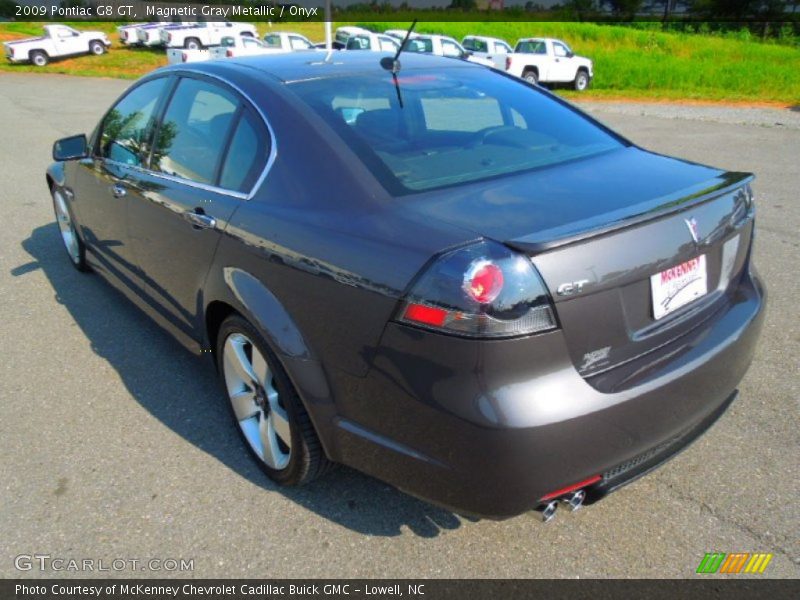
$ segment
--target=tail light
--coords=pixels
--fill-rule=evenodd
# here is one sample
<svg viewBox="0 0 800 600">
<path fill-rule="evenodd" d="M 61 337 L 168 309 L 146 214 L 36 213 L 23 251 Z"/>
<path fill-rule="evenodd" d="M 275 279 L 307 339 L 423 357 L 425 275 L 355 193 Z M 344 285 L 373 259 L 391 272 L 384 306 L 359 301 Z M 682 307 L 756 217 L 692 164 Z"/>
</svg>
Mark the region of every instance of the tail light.
<svg viewBox="0 0 800 600">
<path fill-rule="evenodd" d="M 510 69 L 512 60 L 510 56 L 506 56 L 505 63 L 505 69 L 508 70 Z"/>
<path fill-rule="evenodd" d="M 484 241 L 443 254 L 423 271 L 411 288 L 400 307 L 396 319 L 403 323 L 467 337 L 496 338 L 526 335 L 556 328 L 556 322 L 549 295 L 537 271 L 528 257 L 516 253 L 496 242 Z"/>
<path fill-rule="evenodd" d="M 183 52 L 181 56 L 182 60 L 183 63 L 187 62 L 188 58 L 188 56 L 186 52 Z"/>
<path fill-rule="evenodd" d="M 173 37 L 171 33 L 168 33 L 167 36 L 167 41 L 171 42 Z"/>
<path fill-rule="evenodd" d="M 233 50 L 232 49 L 228 49 L 226 52 L 226 57 L 230 58 L 234 56 Z"/>
</svg>

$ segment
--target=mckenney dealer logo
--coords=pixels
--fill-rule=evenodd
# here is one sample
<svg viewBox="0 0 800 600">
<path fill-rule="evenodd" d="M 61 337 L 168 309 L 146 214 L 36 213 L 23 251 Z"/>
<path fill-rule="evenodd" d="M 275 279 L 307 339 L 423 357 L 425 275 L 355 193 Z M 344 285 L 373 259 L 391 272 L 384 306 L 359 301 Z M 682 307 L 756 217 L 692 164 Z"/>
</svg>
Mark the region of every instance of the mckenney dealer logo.
<svg viewBox="0 0 800 600">
<path fill-rule="evenodd" d="M 751 573 L 763 573 L 772 559 L 774 554 L 768 553 L 706 553 L 704 557 L 697 568 L 696 573 L 701 574 L 708 574 L 719 573 L 728 574 Z"/>
</svg>

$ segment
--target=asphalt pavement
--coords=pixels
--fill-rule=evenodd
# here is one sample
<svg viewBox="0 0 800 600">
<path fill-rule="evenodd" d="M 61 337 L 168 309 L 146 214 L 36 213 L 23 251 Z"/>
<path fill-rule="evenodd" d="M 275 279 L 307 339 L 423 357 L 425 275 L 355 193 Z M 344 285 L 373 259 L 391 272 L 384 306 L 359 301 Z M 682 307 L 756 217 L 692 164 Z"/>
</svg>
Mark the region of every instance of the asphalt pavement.
<svg viewBox="0 0 800 600">
<path fill-rule="evenodd" d="M 590 112 L 646 148 L 729 169 L 755 171 L 758 214 L 755 260 L 771 292 L 767 321 L 755 360 L 741 387 L 741 395 L 724 417 L 687 451 L 655 473 L 575 514 L 563 512 L 545 527 L 534 513 L 501 522 L 468 520 L 415 499 L 349 469 L 338 469 L 307 488 L 281 490 L 265 478 L 247 455 L 231 423 L 215 377 L 206 362 L 194 358 L 96 276 L 79 274 L 70 267 L 60 243 L 44 178 L 55 138 L 92 130 L 102 113 L 130 82 L 48 75 L 0 75 L 0 201 L 4 210 L 0 228 L 0 349 L 0 474 L 0 576 L 86 575 L 232 577 L 691 577 L 706 552 L 769 552 L 775 555 L 762 577 L 800 577 L 800 423 L 798 417 L 798 301 L 800 206 L 800 117 L 792 110 L 705 108 L 650 105 L 581 104 Z M 77 560 L 193 560 L 191 572 L 132 570 L 81 573 L 16 569 L 15 557 L 35 554 Z"/>
</svg>

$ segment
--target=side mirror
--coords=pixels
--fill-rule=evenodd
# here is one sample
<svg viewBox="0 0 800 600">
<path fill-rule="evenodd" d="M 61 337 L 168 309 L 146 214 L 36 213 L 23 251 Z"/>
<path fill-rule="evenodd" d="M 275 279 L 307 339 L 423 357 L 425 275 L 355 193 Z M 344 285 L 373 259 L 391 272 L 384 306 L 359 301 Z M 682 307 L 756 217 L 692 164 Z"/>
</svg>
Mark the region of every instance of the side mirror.
<svg viewBox="0 0 800 600">
<path fill-rule="evenodd" d="M 567 58 L 573 58 L 575 56 L 574 52 L 570 51 L 567 54 Z"/>
<path fill-rule="evenodd" d="M 54 142 L 52 154 L 54 160 L 59 161 L 65 161 L 81 159 L 88 157 L 88 145 L 85 133 L 73 136 L 64 138 Z"/>
</svg>

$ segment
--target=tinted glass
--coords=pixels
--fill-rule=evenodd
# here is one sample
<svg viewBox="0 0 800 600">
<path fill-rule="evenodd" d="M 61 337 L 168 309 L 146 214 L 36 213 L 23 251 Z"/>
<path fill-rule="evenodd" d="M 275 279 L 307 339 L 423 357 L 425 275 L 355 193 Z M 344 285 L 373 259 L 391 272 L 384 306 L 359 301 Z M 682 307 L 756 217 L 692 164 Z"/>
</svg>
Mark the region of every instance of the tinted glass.
<svg viewBox="0 0 800 600">
<path fill-rule="evenodd" d="M 510 78 L 484 69 L 456 68 L 402 72 L 397 79 L 405 107 L 400 108 L 391 74 L 384 73 L 297 82 L 288 86 L 337 131 L 340 136 L 391 193 L 399 195 L 507 175 L 588 157 L 623 147 L 619 140 L 578 113 L 541 92 Z"/>
<path fill-rule="evenodd" d="M 463 47 L 468 50 L 480 52 L 488 52 L 488 46 L 486 42 L 482 40 L 476 39 L 468 39 L 463 42 Z"/>
<path fill-rule="evenodd" d="M 220 87 L 202 80 L 185 78 L 181 80 L 170 101 L 161 125 L 151 161 L 152 169 L 201 183 L 214 184 L 217 170 L 238 103 L 234 96 Z"/>
<path fill-rule="evenodd" d="M 219 185 L 226 189 L 248 192 L 256 182 L 266 163 L 270 148 L 270 139 L 268 133 L 260 120 L 253 116 L 248 112 L 244 113 L 238 124 L 235 132 L 232 138 L 222 170 Z"/>
<path fill-rule="evenodd" d="M 369 50 L 371 46 L 369 37 L 364 36 L 351 36 L 346 45 L 346 50 Z"/>
<path fill-rule="evenodd" d="M 160 78 L 142 84 L 134 89 L 118 102 L 109 112 L 103 121 L 101 139 L 97 154 L 110 160 L 134 166 L 142 166 L 149 155 L 156 107 L 160 96 L 167 84 L 167 78 Z"/>
<path fill-rule="evenodd" d="M 522 53 L 539 54 L 546 54 L 546 46 L 544 41 L 522 41 L 517 44 L 516 48 L 516 52 Z"/>
<path fill-rule="evenodd" d="M 269 34 L 264 36 L 264 41 L 267 46 L 271 48 L 281 48 L 282 46 L 281 40 L 281 36 L 276 34 Z"/>
</svg>

